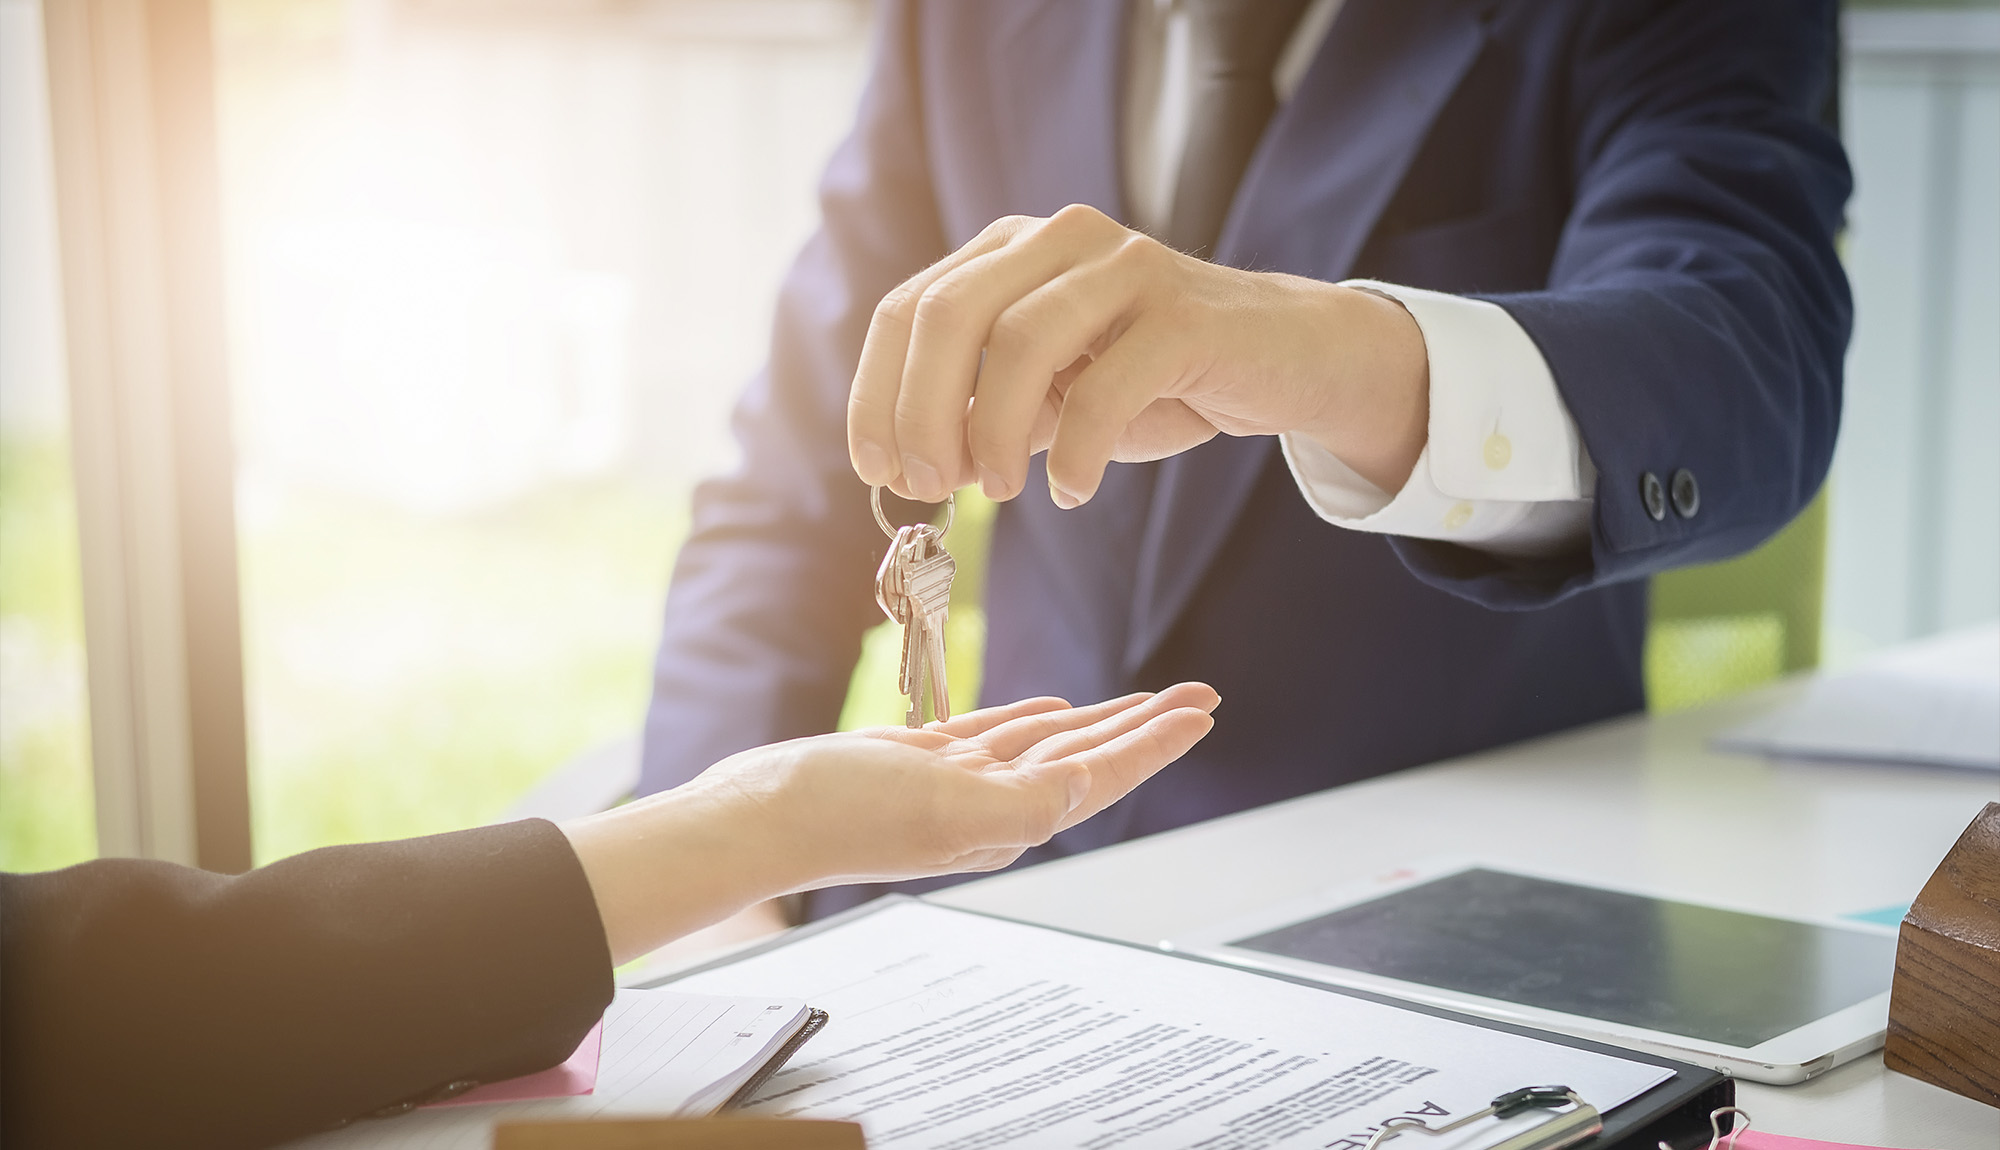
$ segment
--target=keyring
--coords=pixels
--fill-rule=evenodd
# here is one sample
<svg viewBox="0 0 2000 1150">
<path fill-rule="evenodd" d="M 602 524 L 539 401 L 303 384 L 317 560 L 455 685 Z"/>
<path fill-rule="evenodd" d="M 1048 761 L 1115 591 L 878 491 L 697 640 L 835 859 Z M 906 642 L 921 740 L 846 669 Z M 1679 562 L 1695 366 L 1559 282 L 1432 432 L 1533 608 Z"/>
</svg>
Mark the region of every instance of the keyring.
<svg viewBox="0 0 2000 1150">
<path fill-rule="evenodd" d="M 881 494 L 883 487 L 874 485 L 871 489 L 871 504 L 875 520 L 884 532 L 892 539 L 896 538 L 897 530 L 888 520 L 882 507 Z M 946 512 L 944 523 L 937 528 L 939 539 L 949 532 L 955 513 L 955 493 L 948 493 L 945 503 Z"/>
</svg>

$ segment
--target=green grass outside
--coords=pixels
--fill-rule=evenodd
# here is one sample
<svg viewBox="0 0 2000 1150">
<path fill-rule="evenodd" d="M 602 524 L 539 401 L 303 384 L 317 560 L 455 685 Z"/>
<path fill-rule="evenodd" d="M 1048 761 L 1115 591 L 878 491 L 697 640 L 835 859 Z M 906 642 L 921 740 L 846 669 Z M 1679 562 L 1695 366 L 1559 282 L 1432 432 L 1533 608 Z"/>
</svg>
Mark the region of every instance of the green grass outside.
<svg viewBox="0 0 2000 1150">
<path fill-rule="evenodd" d="M 50 869 L 89 859 L 95 852 L 76 516 L 65 443 L 10 437 L 0 440 L 0 870 Z"/>
<path fill-rule="evenodd" d="M 261 862 L 320 845 L 431 833 L 490 821 L 552 768 L 596 743 L 631 731 L 643 715 L 667 569 L 686 525 L 680 501 L 648 493 L 635 482 L 554 486 L 499 508 L 468 515 L 428 516 L 329 495 L 297 498 L 243 528 L 245 634 L 256 855 Z"/>
</svg>

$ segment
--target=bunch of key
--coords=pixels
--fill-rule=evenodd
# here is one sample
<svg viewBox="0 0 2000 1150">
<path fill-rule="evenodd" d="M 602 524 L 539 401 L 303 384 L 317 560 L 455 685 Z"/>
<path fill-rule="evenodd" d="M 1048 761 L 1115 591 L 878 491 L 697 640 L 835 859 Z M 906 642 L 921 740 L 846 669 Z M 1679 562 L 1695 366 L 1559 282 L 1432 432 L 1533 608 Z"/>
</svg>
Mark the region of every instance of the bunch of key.
<svg viewBox="0 0 2000 1150">
<path fill-rule="evenodd" d="M 912 728 L 923 726 L 927 692 L 932 715 L 939 721 L 951 718 L 946 674 L 944 629 L 948 616 L 950 595 L 956 564 L 941 542 L 952 521 L 953 502 L 948 496 L 946 520 L 942 527 L 926 523 L 891 527 L 881 507 L 881 488 L 876 487 L 871 494 L 876 521 L 892 540 L 876 576 L 876 600 L 890 620 L 904 627 L 899 687 L 910 702 L 905 724 Z"/>
</svg>

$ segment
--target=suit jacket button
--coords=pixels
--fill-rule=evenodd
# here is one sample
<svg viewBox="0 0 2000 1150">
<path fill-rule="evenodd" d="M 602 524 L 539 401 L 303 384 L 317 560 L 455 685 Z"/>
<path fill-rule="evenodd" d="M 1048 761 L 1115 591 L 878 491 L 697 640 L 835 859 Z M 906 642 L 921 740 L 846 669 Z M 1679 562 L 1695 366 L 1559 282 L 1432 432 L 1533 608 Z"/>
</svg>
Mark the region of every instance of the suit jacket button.
<svg viewBox="0 0 2000 1150">
<path fill-rule="evenodd" d="M 1660 478 L 1654 472 L 1646 471 L 1640 476 L 1640 491 L 1643 505 L 1649 517 L 1657 522 L 1665 519 L 1667 511 L 1667 494 Z"/>
<path fill-rule="evenodd" d="M 1700 504 L 1699 489 L 1694 475 L 1688 469 L 1679 469 L 1671 476 L 1671 501 L 1676 512 L 1682 519 L 1691 519 L 1697 514 Z"/>
</svg>

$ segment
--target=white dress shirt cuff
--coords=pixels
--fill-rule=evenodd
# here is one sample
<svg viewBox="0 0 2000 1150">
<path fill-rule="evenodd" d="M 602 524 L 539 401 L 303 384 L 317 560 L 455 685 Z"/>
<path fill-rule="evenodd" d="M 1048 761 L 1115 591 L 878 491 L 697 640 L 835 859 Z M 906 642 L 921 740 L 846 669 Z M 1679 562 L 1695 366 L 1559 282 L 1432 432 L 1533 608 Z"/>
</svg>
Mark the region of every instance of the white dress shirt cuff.
<svg viewBox="0 0 2000 1150">
<path fill-rule="evenodd" d="M 1393 497 L 1369 483 L 1313 439 L 1294 433 L 1281 436 L 1284 454 L 1302 494 L 1323 520 L 1352 529 L 1453 542 L 1501 554 L 1524 556 L 1553 554 L 1579 545 L 1588 535 L 1595 471 L 1545 360 L 1528 336 L 1504 309 L 1484 301 L 1365 280 L 1344 283 L 1397 299 L 1416 321 L 1426 342 L 1430 382 L 1428 441 L 1407 482 Z"/>
</svg>

